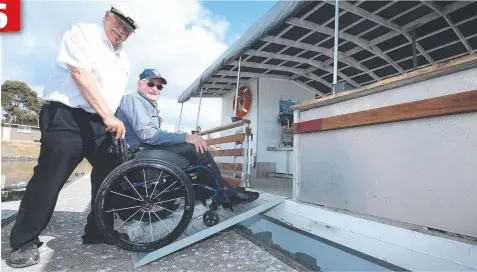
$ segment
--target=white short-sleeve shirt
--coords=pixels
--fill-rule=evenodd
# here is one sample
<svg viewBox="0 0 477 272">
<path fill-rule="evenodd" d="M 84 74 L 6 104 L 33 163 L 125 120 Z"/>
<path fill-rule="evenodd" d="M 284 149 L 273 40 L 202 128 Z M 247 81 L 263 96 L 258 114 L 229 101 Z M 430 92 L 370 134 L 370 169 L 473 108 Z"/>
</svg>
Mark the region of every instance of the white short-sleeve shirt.
<svg viewBox="0 0 477 272">
<path fill-rule="evenodd" d="M 95 110 L 90 106 L 73 80 L 67 64 L 77 67 L 87 69 L 96 81 L 100 92 L 104 101 L 109 108 L 114 113 L 119 105 L 121 98 L 125 94 L 129 73 L 129 62 L 121 44 L 115 52 L 111 43 L 107 38 L 101 25 L 95 24 L 80 23 L 75 25 L 63 35 L 57 59 L 57 64 L 55 69 L 43 91 L 43 99 L 50 101 L 57 101 L 74 108 L 80 108 L 95 114 Z"/>
</svg>

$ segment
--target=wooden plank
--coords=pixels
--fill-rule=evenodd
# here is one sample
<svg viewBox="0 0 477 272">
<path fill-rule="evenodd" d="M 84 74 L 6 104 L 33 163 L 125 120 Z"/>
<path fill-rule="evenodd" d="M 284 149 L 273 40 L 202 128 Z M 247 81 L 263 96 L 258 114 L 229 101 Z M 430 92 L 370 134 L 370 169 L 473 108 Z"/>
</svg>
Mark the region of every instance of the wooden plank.
<svg viewBox="0 0 477 272">
<path fill-rule="evenodd" d="M 224 156 L 243 156 L 245 153 L 243 148 L 239 148 L 235 149 L 231 149 L 219 150 L 210 151 L 211 156 L 215 157 Z"/>
<path fill-rule="evenodd" d="M 239 127 L 245 124 L 250 124 L 250 120 L 244 119 L 228 124 L 224 125 L 214 128 L 207 130 L 202 131 L 196 134 L 201 135 L 205 135 L 218 132 L 223 131 L 234 128 Z"/>
<path fill-rule="evenodd" d="M 477 61 L 477 53 L 472 53 L 474 54 L 467 55 L 463 57 L 448 61 L 434 65 L 422 68 L 418 70 L 407 73 L 389 78 L 372 84 L 367 85 L 361 88 L 346 91 L 320 98 L 308 101 L 298 104 L 291 106 L 290 109 L 295 110 L 304 110 L 320 104 L 326 105 L 326 102 L 333 100 L 338 100 L 338 98 L 343 98 L 354 95 L 357 93 L 388 86 L 390 88 L 397 83 L 403 81 L 408 81 L 416 78 L 421 77 L 444 70 L 468 64 Z"/>
<path fill-rule="evenodd" d="M 206 140 L 207 144 L 210 145 L 226 143 L 237 142 L 242 142 L 245 138 L 245 134 L 243 133 L 239 133 L 241 134 L 238 134 L 227 136 L 210 139 Z"/>
<path fill-rule="evenodd" d="M 240 186 L 242 181 L 240 180 L 242 179 L 230 177 L 224 176 L 222 177 L 229 183 L 233 185 L 239 186 L 239 184 Z"/>
<path fill-rule="evenodd" d="M 299 134 L 302 133 L 314 132 L 345 128 L 394 122 L 447 115 L 477 111 L 477 90 L 470 91 L 406 103 L 369 110 L 336 116 L 311 120 L 297 123 L 293 125 L 293 133 Z"/>
<path fill-rule="evenodd" d="M 244 166 L 240 163 L 217 163 L 218 167 L 221 169 L 231 171 L 242 171 L 243 167 Z"/>
</svg>

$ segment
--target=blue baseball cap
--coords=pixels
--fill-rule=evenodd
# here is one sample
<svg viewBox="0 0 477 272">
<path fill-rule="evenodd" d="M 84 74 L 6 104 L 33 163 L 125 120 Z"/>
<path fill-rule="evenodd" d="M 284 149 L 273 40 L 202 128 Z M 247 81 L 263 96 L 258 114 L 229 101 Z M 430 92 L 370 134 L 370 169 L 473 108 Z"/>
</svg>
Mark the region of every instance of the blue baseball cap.
<svg viewBox="0 0 477 272">
<path fill-rule="evenodd" d="M 162 77 L 158 71 L 154 69 L 146 69 L 139 75 L 140 80 L 147 79 L 153 79 L 155 78 L 160 79 L 162 84 L 166 85 L 167 83 L 166 79 Z"/>
</svg>

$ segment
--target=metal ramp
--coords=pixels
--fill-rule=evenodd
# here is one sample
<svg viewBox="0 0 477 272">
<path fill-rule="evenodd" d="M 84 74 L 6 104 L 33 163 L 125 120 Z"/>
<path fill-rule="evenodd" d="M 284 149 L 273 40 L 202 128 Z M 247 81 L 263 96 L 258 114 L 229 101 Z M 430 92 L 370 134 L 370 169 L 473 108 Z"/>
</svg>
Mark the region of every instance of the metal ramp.
<svg viewBox="0 0 477 272">
<path fill-rule="evenodd" d="M 273 195 L 266 193 L 261 193 L 259 199 L 251 203 L 238 205 L 235 207 L 233 212 L 229 210 L 225 210 L 221 208 L 217 211 L 220 216 L 220 221 L 216 226 L 208 227 L 203 223 L 202 215 L 209 209 L 198 202 L 195 207 L 193 218 L 185 231 L 176 241 L 169 245 L 152 252 L 144 253 L 132 253 L 132 259 L 134 267 L 137 268 L 159 259 L 197 242 L 204 239 L 260 213 L 272 208 L 287 199 L 286 197 Z"/>
</svg>

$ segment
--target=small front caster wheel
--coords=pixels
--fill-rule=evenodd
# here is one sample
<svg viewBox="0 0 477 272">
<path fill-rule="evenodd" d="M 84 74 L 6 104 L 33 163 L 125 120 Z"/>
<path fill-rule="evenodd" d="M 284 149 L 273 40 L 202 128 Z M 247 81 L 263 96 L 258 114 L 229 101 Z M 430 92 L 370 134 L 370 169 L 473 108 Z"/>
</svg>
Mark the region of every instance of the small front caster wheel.
<svg viewBox="0 0 477 272">
<path fill-rule="evenodd" d="M 216 212 L 211 210 L 207 210 L 203 215 L 203 220 L 206 226 L 207 225 L 209 227 L 216 225 L 219 223 L 219 214 Z"/>
</svg>

